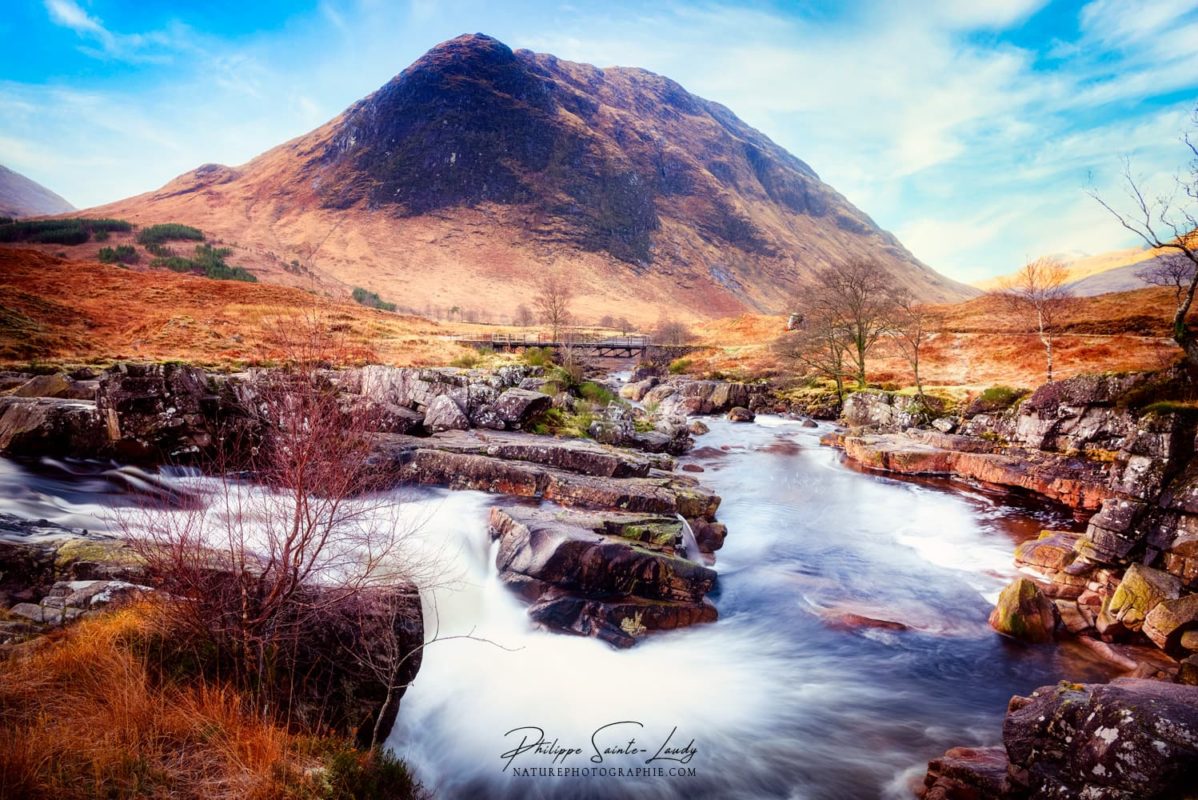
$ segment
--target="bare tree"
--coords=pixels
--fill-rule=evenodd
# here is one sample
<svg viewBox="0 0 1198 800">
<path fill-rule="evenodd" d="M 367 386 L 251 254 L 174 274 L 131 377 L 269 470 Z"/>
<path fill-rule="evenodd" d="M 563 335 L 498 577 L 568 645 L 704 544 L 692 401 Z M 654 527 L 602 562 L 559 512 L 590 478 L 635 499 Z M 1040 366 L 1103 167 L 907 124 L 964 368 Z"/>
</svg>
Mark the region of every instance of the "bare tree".
<svg viewBox="0 0 1198 800">
<path fill-rule="evenodd" d="M 251 695 L 260 711 L 290 720 L 294 710 L 311 723 L 310 703 L 315 696 L 323 703 L 340 689 L 334 655 L 315 645 L 352 623 L 352 610 L 375 591 L 430 584 L 436 565 L 411 558 L 403 543 L 413 532 L 399 520 L 394 499 L 371 494 L 378 482 L 370 463 L 372 431 L 378 428 L 370 405 L 347 403 L 327 371 L 327 364 L 345 363 L 346 354 L 340 344 L 330 344 L 328 329 L 318 318 L 280 322 L 275 345 L 289 356 L 282 367 L 260 374 L 244 388 L 243 417 L 219 433 L 221 444 L 204 481 L 209 500 L 179 513 L 147 508 L 118 520 L 162 594 L 165 622 L 229 679 Z M 297 705 L 301 696 L 307 698 L 302 713 Z"/>
<path fill-rule="evenodd" d="M 570 307 L 573 297 L 573 288 L 561 273 L 548 273 L 540 281 L 533 301 L 542 322 L 550 327 L 553 341 L 561 341 L 560 336 L 563 329 L 570 324 L 572 317 Z"/>
<path fill-rule="evenodd" d="M 847 329 L 842 323 L 839 317 L 828 308 L 818 307 L 808 311 L 802 326 L 781 336 L 773 345 L 774 351 L 784 358 L 791 360 L 804 367 L 807 373 L 830 379 L 835 382 L 838 399 L 843 400 L 845 379 L 849 368 L 851 343 Z"/>
<path fill-rule="evenodd" d="M 524 327 L 529 327 L 533 325 L 535 321 L 535 317 L 529 308 L 525 304 L 520 304 L 516 309 L 514 318 L 514 322 L 517 326 Z"/>
<path fill-rule="evenodd" d="M 896 290 L 890 277 L 877 262 L 864 259 L 855 259 L 844 264 L 820 269 L 815 275 L 815 287 L 799 298 L 799 306 L 803 309 L 804 327 L 810 323 L 821 338 L 830 335 L 839 343 L 847 343 L 849 358 L 855 368 L 855 377 L 859 388 L 866 388 L 866 356 L 890 328 L 896 305 Z M 829 354 L 836 349 L 828 339 Z"/>
<path fill-rule="evenodd" d="M 622 334 L 628 334 L 633 328 L 631 323 L 627 318 L 621 317 L 615 321 L 615 327 L 619 329 Z"/>
<path fill-rule="evenodd" d="M 1198 289 L 1198 107 L 1190 119 L 1193 129 L 1182 137 L 1189 152 L 1187 168 L 1176 176 L 1174 191 L 1169 195 L 1161 195 L 1154 198 L 1146 196 L 1141 182 L 1132 175 L 1130 160 L 1124 159 L 1123 181 L 1132 207 L 1127 214 L 1117 210 L 1092 189 L 1089 194 L 1113 215 L 1125 229 L 1135 234 L 1152 249 L 1172 253 L 1175 258 L 1189 265 L 1188 278 L 1169 279 L 1178 289 L 1172 321 L 1172 337 L 1183 351 L 1190 367 L 1198 367 L 1198 338 L 1186 320 Z"/>
<path fill-rule="evenodd" d="M 1177 254 L 1173 254 L 1159 257 L 1150 265 L 1139 270 L 1135 275 L 1147 283 L 1172 289 L 1178 307 L 1184 302 L 1185 295 L 1195 280 L 1198 265 Z"/>
<path fill-rule="evenodd" d="M 941 327 L 941 317 L 926 306 L 917 304 L 909 293 L 903 292 L 897 295 L 891 330 L 893 340 L 900 351 L 911 367 L 918 395 L 922 401 L 924 397 L 920 368 L 925 346 Z"/>
<path fill-rule="evenodd" d="M 1003 281 L 997 294 L 1011 311 L 1021 316 L 1034 328 L 1045 350 L 1047 382 L 1052 382 L 1054 369 L 1054 343 L 1063 316 L 1072 298 L 1067 287 L 1068 271 L 1057 258 L 1043 257 L 1025 264 L 1015 276 Z"/>
<path fill-rule="evenodd" d="M 657 324 L 653 333 L 653 339 L 656 344 L 676 347 L 687 344 L 694 338 L 689 328 L 683 323 L 674 319 L 662 318 Z"/>
</svg>

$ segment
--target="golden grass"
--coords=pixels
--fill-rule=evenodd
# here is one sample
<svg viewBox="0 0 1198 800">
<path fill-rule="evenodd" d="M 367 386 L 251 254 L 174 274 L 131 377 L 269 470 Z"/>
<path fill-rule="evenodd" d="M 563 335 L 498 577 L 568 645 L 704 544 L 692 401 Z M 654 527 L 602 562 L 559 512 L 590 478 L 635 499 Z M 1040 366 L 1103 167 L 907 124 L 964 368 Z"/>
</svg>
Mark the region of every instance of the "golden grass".
<svg viewBox="0 0 1198 800">
<path fill-rule="evenodd" d="M 48 637 L 22 645 L 0 668 L 0 798 L 61 799 L 108 797 L 235 798 L 244 799 L 332 797 L 320 756 L 345 745 L 294 735 L 248 710 L 238 694 L 225 686 L 157 684 L 144 658 L 136 654 L 130 643 L 148 634 L 152 616 L 145 607 L 135 606 L 81 622 Z"/>
<path fill-rule="evenodd" d="M 1145 289 L 1078 299 L 1065 316 L 1056 347 L 1055 377 L 1062 378 L 1088 373 L 1159 370 L 1179 359 L 1181 350 L 1168 338 L 1172 295 L 1164 289 Z M 961 303 L 934 307 L 944 316 L 943 330 L 929 341 L 920 370 L 926 386 L 960 387 L 971 392 L 995 384 L 1034 387 L 1044 382 L 1044 352 L 1036 336 L 992 297 L 981 297 Z M 690 355 L 692 374 L 719 374 L 736 380 L 757 377 L 786 377 L 795 369 L 772 353 L 770 344 L 785 332 L 785 316 L 744 315 L 700 324 L 694 328 L 704 349 Z M 868 365 L 871 382 L 909 385 L 914 381 L 910 368 L 894 347 L 884 342 L 872 353 Z"/>
</svg>

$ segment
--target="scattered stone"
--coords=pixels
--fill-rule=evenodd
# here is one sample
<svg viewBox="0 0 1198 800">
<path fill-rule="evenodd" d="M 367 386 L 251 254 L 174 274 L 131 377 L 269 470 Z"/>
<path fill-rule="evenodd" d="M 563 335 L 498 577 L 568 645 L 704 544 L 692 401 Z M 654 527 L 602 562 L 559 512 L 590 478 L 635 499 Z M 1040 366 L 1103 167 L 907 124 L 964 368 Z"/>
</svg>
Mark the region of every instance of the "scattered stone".
<svg viewBox="0 0 1198 800">
<path fill-rule="evenodd" d="M 709 433 L 710 429 L 704 422 L 698 419 L 689 420 L 688 426 L 688 430 L 692 435 L 699 436 Z"/>
<path fill-rule="evenodd" d="M 733 422 L 752 422 L 755 418 L 754 414 L 746 408 L 737 406 L 731 409 L 727 415 L 729 420 Z"/>
</svg>

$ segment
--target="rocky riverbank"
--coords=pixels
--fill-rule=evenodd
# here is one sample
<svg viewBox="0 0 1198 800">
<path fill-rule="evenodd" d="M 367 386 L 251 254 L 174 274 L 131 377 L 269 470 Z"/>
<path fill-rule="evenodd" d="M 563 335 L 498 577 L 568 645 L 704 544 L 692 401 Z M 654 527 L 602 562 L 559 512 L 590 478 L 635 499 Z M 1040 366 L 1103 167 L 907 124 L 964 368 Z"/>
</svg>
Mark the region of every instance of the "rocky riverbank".
<svg viewBox="0 0 1198 800">
<path fill-rule="evenodd" d="M 1003 748 L 955 749 L 931 764 L 926 783 L 927 798 L 1057 797 L 1161 797 L 1198 767 L 1198 691 L 1185 684 L 1198 684 L 1198 503 L 1197 417 L 1188 407 L 1141 401 L 1165 381 L 1187 381 L 1184 375 L 1141 374 L 1082 377 L 1045 385 L 1008 409 L 920 420 L 911 397 L 859 392 L 845 400 L 845 431 L 827 442 L 843 447 L 847 458 L 867 468 L 899 474 L 944 476 L 1037 496 L 1070 508 L 1083 531 L 1048 531 L 1018 547 L 1013 558 L 1027 577 L 1016 580 L 1000 596 L 990 624 L 1002 634 L 1035 644 L 1070 638 L 1130 675 L 1159 681 L 1117 681 L 1109 685 L 1045 687 L 1029 699 L 1015 698 L 1006 722 Z M 1181 731 L 1177 741 L 1149 735 L 1152 730 Z M 1166 749 L 1171 760 L 1168 770 L 1154 767 Z"/>
<path fill-rule="evenodd" d="M 693 442 L 686 414 L 743 411 L 755 395 L 746 385 L 653 378 L 652 410 L 617 401 L 593 410 L 588 438 L 563 438 L 529 433 L 556 409 L 573 409 L 588 402 L 555 382 L 544 368 L 514 365 L 490 371 L 457 369 L 403 369 L 375 366 L 325 373 L 346 412 L 368 421 L 372 446 L 368 465 L 377 489 L 419 484 L 476 490 L 549 502 L 564 509 L 531 516 L 526 508 L 505 507 L 492 516 L 492 533 L 501 543 L 498 559 L 503 579 L 530 602 L 529 614 L 537 623 L 562 632 L 596 636 L 623 648 L 647 633 L 716 619 L 715 607 L 704 597 L 714 587 L 715 573 L 708 569 L 727 532 L 715 517 L 721 500 L 692 477 L 676 472 L 673 454 L 687 451 Z M 205 462 L 226 440 L 255 441 L 270 423 L 255 412 L 265 373 L 209 374 L 190 366 L 170 365 L 121 365 L 99 373 L 50 376 L 7 376 L 11 394 L 0 397 L 0 454 L 15 456 L 62 456 L 132 460 L 144 463 Z M 678 576 L 686 576 L 687 591 L 678 590 Z"/>
</svg>

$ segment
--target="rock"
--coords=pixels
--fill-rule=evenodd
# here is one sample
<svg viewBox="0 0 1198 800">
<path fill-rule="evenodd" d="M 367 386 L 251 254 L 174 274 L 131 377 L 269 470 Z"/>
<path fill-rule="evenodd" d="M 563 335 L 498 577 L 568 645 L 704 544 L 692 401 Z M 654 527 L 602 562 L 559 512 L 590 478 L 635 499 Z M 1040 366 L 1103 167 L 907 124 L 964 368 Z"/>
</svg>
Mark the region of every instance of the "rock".
<svg viewBox="0 0 1198 800">
<path fill-rule="evenodd" d="M 432 400 L 425 413 L 424 424 L 425 428 L 434 433 L 449 430 L 467 430 L 470 426 L 470 420 L 459 404 L 450 395 L 439 395 Z"/>
<path fill-rule="evenodd" d="M 804 418 L 801 423 L 802 427 L 811 429 L 818 428 L 818 423 L 810 418 Z"/>
<path fill-rule="evenodd" d="M 1198 686 L 1198 654 L 1185 657 L 1180 663 L 1177 678 L 1177 682 L 1183 684 L 1193 686 Z"/>
<path fill-rule="evenodd" d="M 662 516 L 555 511 L 520 507 L 495 508 L 491 512 L 489 526 L 491 537 L 501 542 L 495 562 L 502 573 L 514 573 L 562 588 L 592 596 L 632 594 L 653 599 L 685 601 L 701 600 L 714 586 L 716 575 L 712 570 L 674 554 L 674 543 L 680 524 L 677 520 Z M 632 546 L 647 536 L 654 549 Z M 659 530 L 659 534 L 641 532 Z"/>
<path fill-rule="evenodd" d="M 493 405 L 483 405 L 471 414 L 471 421 L 474 427 L 495 430 L 504 430 L 508 427 L 506 422 Z"/>
<path fill-rule="evenodd" d="M 1007 796 L 1010 790 L 1008 771 L 1009 763 L 1005 749 L 999 746 L 981 748 L 959 747 L 950 749 L 945 755 L 930 762 L 922 791 L 919 796 L 925 800 L 990 800 Z"/>
<path fill-rule="evenodd" d="M 554 395 L 552 403 L 553 407 L 559 409 L 570 412 L 574 411 L 577 404 L 577 399 L 568 392 L 562 391 Z"/>
<path fill-rule="evenodd" d="M 104 373 L 100 379 L 96 395 L 97 409 L 107 428 L 110 448 L 119 459 L 143 461 L 152 460 L 176 460 L 197 455 L 211 447 L 213 440 L 212 424 L 219 399 L 206 374 L 199 368 L 173 364 L 122 364 Z"/>
<path fill-rule="evenodd" d="M 511 427 L 518 429 L 535 417 L 547 411 L 552 407 L 553 399 L 548 395 L 538 392 L 519 389 L 507 389 L 495 400 L 494 407 L 495 411 L 501 419 Z"/>
<path fill-rule="evenodd" d="M 1181 640 L 1184 634 L 1193 630 L 1198 630 L 1198 594 L 1189 594 L 1179 598 L 1160 602 L 1147 613 L 1142 626 L 1142 632 L 1160 648 L 1170 654 L 1185 655 Z"/>
<path fill-rule="evenodd" d="M 723 523 L 715 522 L 700 518 L 688 520 L 697 544 L 701 552 L 709 554 L 714 552 L 722 547 L 727 535 L 727 527 Z"/>
<path fill-rule="evenodd" d="M 34 397 L 80 399 L 94 400 L 94 384 L 90 385 L 91 392 L 81 389 L 76 389 L 72 380 L 63 374 L 35 376 L 10 391 L 10 396 L 19 397 Z"/>
<path fill-rule="evenodd" d="M 528 612 L 534 621 L 556 630 L 599 638 L 614 646 L 624 648 L 633 646 L 643 636 L 651 631 L 674 629 L 696 624 L 713 622 L 719 617 L 716 609 L 709 601 L 689 602 L 653 601 L 635 597 L 628 597 L 616 600 L 599 600 L 566 593 L 549 592 L 530 606 Z"/>
<path fill-rule="evenodd" d="M 359 416 L 372 431 L 384 433 L 406 434 L 419 432 L 423 427 L 424 415 L 405 407 L 386 401 L 377 401 L 363 396 L 352 396 L 344 406 L 345 413 Z"/>
<path fill-rule="evenodd" d="M 1181 590 L 1181 583 L 1177 578 L 1165 572 L 1134 563 L 1127 570 L 1099 620 L 1099 631 L 1105 633 L 1104 622 L 1117 622 L 1129 631 L 1139 631 L 1146 616 L 1160 601 L 1177 599 Z"/>
<path fill-rule="evenodd" d="M 7 455 L 95 457 L 107 447 L 106 431 L 95 404 L 87 401 L 46 398 L 0 397 L 0 452 Z"/>
<path fill-rule="evenodd" d="M 1188 796 L 1193 790 L 1193 777 L 1198 771 L 1198 687 L 1121 677 L 1108 684 L 1083 685 L 1066 683 L 1038 689 L 1030 698 L 1013 698 L 1002 730 L 1014 784 L 1032 797 L 1125 800 Z"/>
<path fill-rule="evenodd" d="M 1074 560 L 1076 556 L 1074 548 L 1081 535 L 1073 532 L 1045 530 L 1041 532 L 1037 539 L 1025 541 L 1016 547 L 1015 560 L 1018 565 L 1029 566 L 1048 573 L 1055 573 L 1065 570 Z"/>
<path fill-rule="evenodd" d="M 730 409 L 727 415 L 729 420 L 733 422 L 753 422 L 756 416 L 746 408 L 738 406 Z"/>
<path fill-rule="evenodd" d="M 705 423 L 697 419 L 689 421 L 687 427 L 690 434 L 696 436 L 700 436 L 709 433 L 710 429 Z"/>
<path fill-rule="evenodd" d="M 690 463 L 682 465 L 681 470 L 687 472 L 696 473 L 700 473 L 705 472 L 705 469 L 701 466 L 697 464 L 688 464 Z"/>
<path fill-rule="evenodd" d="M 636 402 L 640 402 L 650 390 L 660 384 L 660 378 L 653 375 L 642 380 L 631 382 L 620 388 L 619 395 L 624 398 Z"/>
<path fill-rule="evenodd" d="M 1001 592 L 996 606 L 989 619 L 990 625 L 1001 634 L 1024 641 L 1036 643 L 1052 642 L 1061 617 L 1056 606 L 1040 589 L 1035 583 L 1026 578 L 1017 578 Z"/>
<path fill-rule="evenodd" d="M 401 482 L 494 492 L 520 496 L 545 498 L 568 506 L 618 509 L 634 512 L 681 514 L 688 518 L 700 517 L 713 519 L 720 500 L 689 477 L 681 475 L 655 475 L 619 479 L 612 477 L 581 474 L 564 469 L 464 452 L 453 452 L 421 447 L 418 440 L 379 436 L 371 460 L 380 481 L 380 488 Z M 547 447 L 544 458 L 573 458 L 569 455 Z M 553 442 L 549 437 L 529 437 Z"/>
<path fill-rule="evenodd" d="M 954 419 L 946 417 L 940 417 L 931 422 L 932 427 L 941 432 L 946 434 L 951 433 L 956 429 L 957 423 Z"/>
<path fill-rule="evenodd" d="M 1013 453 L 966 452 L 926 444 L 928 434 L 923 433 L 918 438 L 904 434 L 845 435 L 842 442 L 847 457 L 867 467 L 906 474 L 935 475 L 952 475 L 997 486 L 1025 489 L 1075 509 L 1090 510 L 1098 508 L 1111 494 L 1106 485 L 1105 466 L 1088 460 L 1049 453 L 1026 451 Z"/>
<path fill-rule="evenodd" d="M 514 507 L 491 509 L 490 534 L 501 543 L 495 560 L 503 580 L 533 602 L 528 613 L 536 621 L 559 630 L 600 637 L 618 646 L 629 646 L 646 631 L 715 620 L 715 608 L 703 600 L 715 583 L 716 573 L 676 554 L 675 545 L 681 534 L 681 524 L 676 518 L 615 513 L 586 513 Z"/>
</svg>

